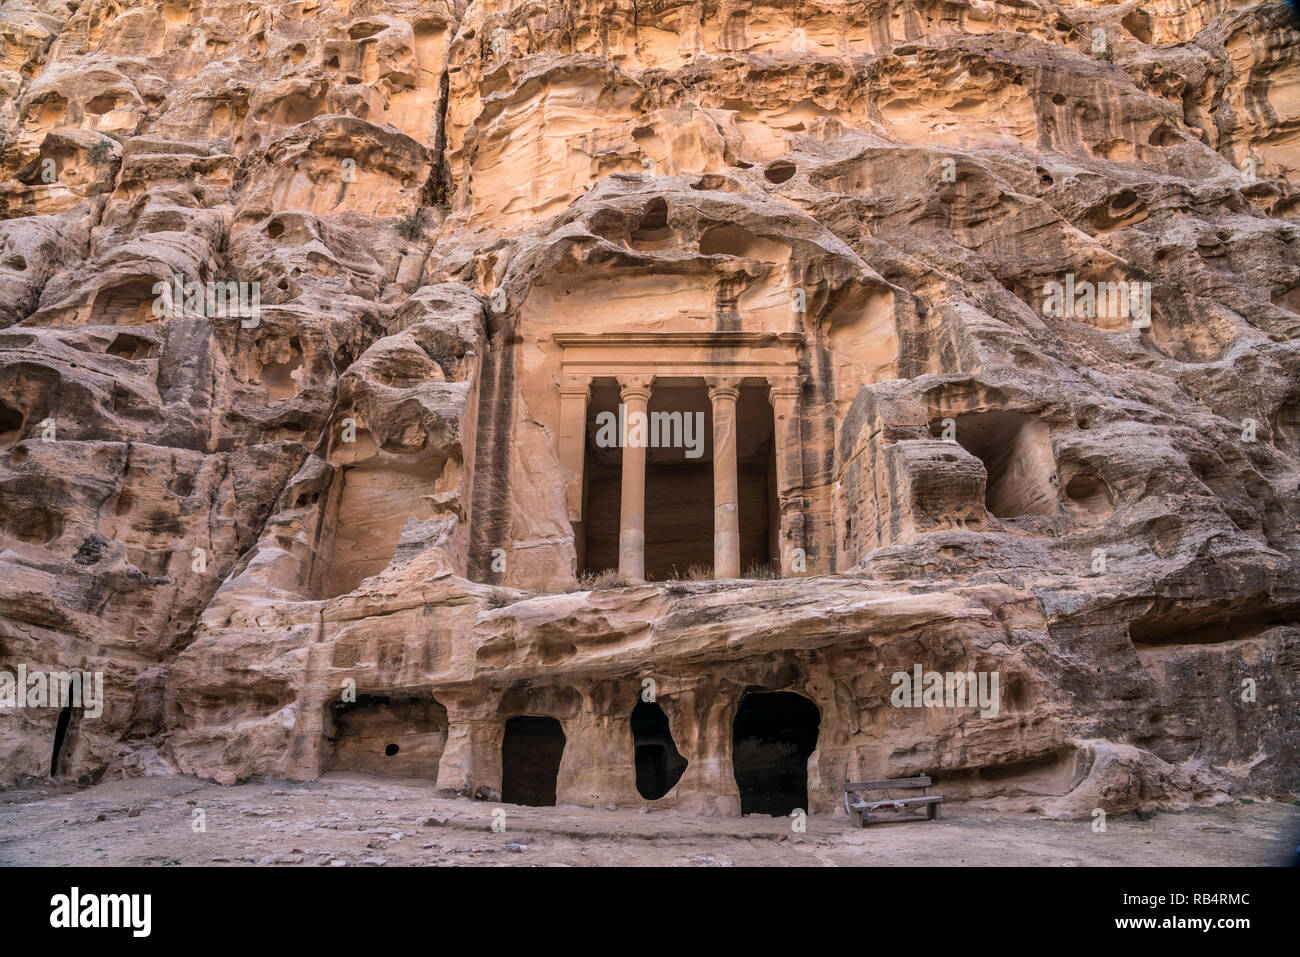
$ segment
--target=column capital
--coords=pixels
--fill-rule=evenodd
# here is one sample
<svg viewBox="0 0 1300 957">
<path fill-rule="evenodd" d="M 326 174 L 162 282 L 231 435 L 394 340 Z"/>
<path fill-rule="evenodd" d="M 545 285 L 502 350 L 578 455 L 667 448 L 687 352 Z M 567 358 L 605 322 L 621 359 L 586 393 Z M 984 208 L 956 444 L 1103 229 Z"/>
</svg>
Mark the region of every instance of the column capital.
<svg viewBox="0 0 1300 957">
<path fill-rule="evenodd" d="M 737 400 L 742 378 L 737 376 L 708 376 L 705 380 L 711 400 L 724 399 Z"/>
<path fill-rule="evenodd" d="M 555 374 L 553 378 L 561 395 L 570 396 L 578 395 L 588 397 L 590 392 L 592 377 L 588 375 L 566 374 Z"/>
<path fill-rule="evenodd" d="M 617 380 L 620 388 L 621 398 L 625 401 L 631 398 L 638 398 L 646 400 L 650 398 L 652 385 L 655 378 L 654 374 L 633 374 L 617 376 Z"/>
<path fill-rule="evenodd" d="M 798 398 L 801 392 L 801 382 L 797 376 L 768 376 L 769 398 L 774 405 L 778 399 L 792 400 Z"/>
</svg>

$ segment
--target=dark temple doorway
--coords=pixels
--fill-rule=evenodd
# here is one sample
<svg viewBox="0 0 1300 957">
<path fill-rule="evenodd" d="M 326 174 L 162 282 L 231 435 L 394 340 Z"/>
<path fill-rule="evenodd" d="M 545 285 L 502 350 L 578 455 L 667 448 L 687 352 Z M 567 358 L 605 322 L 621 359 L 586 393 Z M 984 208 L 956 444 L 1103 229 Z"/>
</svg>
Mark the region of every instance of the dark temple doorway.
<svg viewBox="0 0 1300 957">
<path fill-rule="evenodd" d="M 502 747 L 502 802 L 530 806 L 552 806 L 556 804 L 558 775 L 566 739 L 560 722 L 556 718 L 535 716 L 519 716 L 507 720 Z"/>
<path fill-rule="evenodd" d="M 650 581 L 711 577 L 714 557 L 714 463 L 712 406 L 705 378 L 656 378 L 648 405 L 645 489 L 645 574 Z M 775 468 L 774 417 L 764 386 L 747 379 L 738 397 L 736 441 L 741 577 L 768 577 L 779 565 L 779 523 Z M 586 423 L 583 510 L 583 522 L 574 530 L 580 570 L 595 574 L 618 567 L 623 449 L 608 443 L 608 434 L 601 431 L 602 416 L 617 415 L 622 398 L 614 379 L 598 378 L 593 382 Z"/>
<path fill-rule="evenodd" d="M 733 768 L 740 795 L 743 814 L 754 813 L 784 816 L 797 808 L 808 810 L 807 763 L 817 744 L 820 720 L 819 709 L 808 699 L 792 692 L 758 692 L 747 694 L 743 699 L 733 725 Z"/>
</svg>

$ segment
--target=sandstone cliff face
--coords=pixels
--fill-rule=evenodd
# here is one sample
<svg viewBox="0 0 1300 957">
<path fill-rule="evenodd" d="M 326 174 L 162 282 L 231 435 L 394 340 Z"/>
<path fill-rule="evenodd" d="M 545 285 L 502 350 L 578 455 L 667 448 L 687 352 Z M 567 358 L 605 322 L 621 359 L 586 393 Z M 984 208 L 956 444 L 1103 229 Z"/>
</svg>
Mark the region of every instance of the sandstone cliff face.
<svg viewBox="0 0 1300 957">
<path fill-rule="evenodd" d="M 751 810 L 745 775 L 794 760 L 813 813 L 834 810 L 844 781 L 931 773 L 945 794 L 1069 816 L 1300 790 L 1300 226 L 1300 24 L 1287 3 L 878 0 L 854 2 L 157 2 L 6 0 L 0 8 L 0 669 L 103 672 L 104 714 L 26 708 L 0 712 L 0 780 L 186 772 L 229 783 L 250 773 L 312 778 L 333 768 L 424 777 L 446 792 L 535 803 L 658 803 L 706 813 Z M 741 553 L 749 578 L 708 581 L 685 570 L 715 555 L 712 478 L 725 446 L 711 431 L 698 467 L 649 452 L 644 584 L 594 578 L 620 561 L 619 451 L 593 448 L 594 415 L 617 407 L 628 358 L 655 364 L 658 400 L 709 413 L 714 377 L 736 368 Z M 922 670 L 999 675 L 999 709 L 894 706 L 892 675 Z M 796 694 L 816 707 L 807 742 L 777 720 L 780 754 L 741 734 L 743 702 Z M 257 293 L 254 314 L 211 307 L 226 286 Z M 649 681 L 660 716 L 633 715 Z M 161 311 L 159 285 L 182 292 Z"/>
</svg>

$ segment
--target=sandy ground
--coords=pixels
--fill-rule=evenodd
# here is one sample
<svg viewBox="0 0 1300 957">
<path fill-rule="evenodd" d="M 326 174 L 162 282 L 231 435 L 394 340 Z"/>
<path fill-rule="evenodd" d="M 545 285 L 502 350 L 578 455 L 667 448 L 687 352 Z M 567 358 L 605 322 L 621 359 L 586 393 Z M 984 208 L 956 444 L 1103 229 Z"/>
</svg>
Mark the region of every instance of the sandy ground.
<svg viewBox="0 0 1300 957">
<path fill-rule="evenodd" d="M 1131 815 L 1109 818 L 1105 833 L 1094 833 L 1090 820 L 1067 822 L 946 805 L 941 821 L 884 823 L 857 830 L 842 816 L 808 817 L 806 833 L 793 833 L 789 819 L 688 817 L 669 810 L 533 808 L 434 797 L 426 783 L 382 781 L 339 773 L 314 782 L 257 781 L 225 788 L 188 777 L 121 780 L 86 788 L 47 787 L 0 791 L 0 865 L 115 865 L 148 866 L 269 864 L 322 866 L 507 865 L 830 866 L 897 865 L 1255 865 L 1288 863 L 1300 836 L 1300 807 L 1283 803 L 1241 803 L 1152 816 L 1144 822 Z M 505 831 L 493 832 L 494 811 L 504 815 Z M 206 831 L 194 831 L 195 810 L 202 810 Z"/>
</svg>

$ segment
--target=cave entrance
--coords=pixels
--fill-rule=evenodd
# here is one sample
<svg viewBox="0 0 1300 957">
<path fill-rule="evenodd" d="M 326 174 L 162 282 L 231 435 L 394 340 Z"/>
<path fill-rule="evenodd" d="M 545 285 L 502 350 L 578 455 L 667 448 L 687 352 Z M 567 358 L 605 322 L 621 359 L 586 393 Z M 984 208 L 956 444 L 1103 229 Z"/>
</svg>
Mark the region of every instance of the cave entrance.
<svg viewBox="0 0 1300 957">
<path fill-rule="evenodd" d="M 566 739 L 560 722 L 556 718 L 524 715 L 511 718 L 506 722 L 502 748 L 502 802 L 530 806 L 552 806 L 556 805 L 558 776 Z"/>
<path fill-rule="evenodd" d="M 377 776 L 436 780 L 439 763 L 448 737 L 448 720 L 445 708 L 428 695 L 390 693 L 386 696 L 359 694 L 355 703 L 336 702 L 328 708 L 326 736 L 332 743 L 325 762 L 326 770 L 358 772 Z"/>
<path fill-rule="evenodd" d="M 638 793 L 648 800 L 657 800 L 665 796 L 679 781 L 688 763 L 676 748 L 667 716 L 657 703 L 639 700 L 631 715 L 631 728 L 634 736 L 635 780 Z"/>
<path fill-rule="evenodd" d="M 807 762 L 816 747 L 821 715 L 815 704 L 801 695 L 790 692 L 750 692 L 743 698 L 733 725 L 733 768 L 740 795 L 742 812 L 784 816 L 797 808 L 808 810 Z"/>
<path fill-rule="evenodd" d="M 22 429 L 25 417 L 21 411 L 0 401 L 0 448 L 5 448 L 19 440 L 22 436 Z"/>
<path fill-rule="evenodd" d="M 645 531 L 644 560 L 647 581 L 712 577 L 714 560 L 714 469 L 712 405 L 704 378 L 659 378 L 654 381 L 647 409 L 650 428 L 647 438 L 644 510 Z M 779 566 L 779 523 L 775 471 L 774 418 L 765 383 L 741 386 L 736 410 L 737 426 L 736 443 L 741 575 L 764 577 Z M 583 517 L 581 528 L 575 528 L 581 570 L 593 574 L 618 569 L 622 487 L 623 448 L 608 442 L 609 431 L 602 434 L 600 425 L 618 417 L 621 396 L 615 379 L 595 379 L 588 406 L 584 458 Z"/>
</svg>

